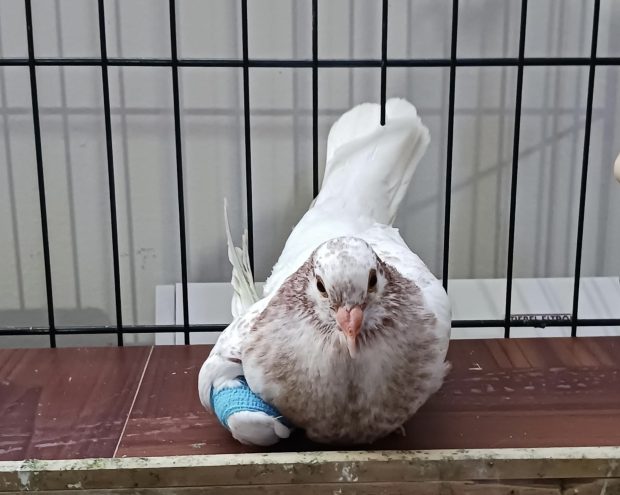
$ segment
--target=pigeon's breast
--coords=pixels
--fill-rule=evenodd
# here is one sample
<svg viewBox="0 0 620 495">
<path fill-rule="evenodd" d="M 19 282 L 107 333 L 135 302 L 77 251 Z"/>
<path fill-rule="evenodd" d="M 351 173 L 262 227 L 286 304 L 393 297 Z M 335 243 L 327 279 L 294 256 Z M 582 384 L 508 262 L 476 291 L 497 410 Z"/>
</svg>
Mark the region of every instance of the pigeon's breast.
<svg viewBox="0 0 620 495">
<path fill-rule="evenodd" d="M 310 333 L 299 332 L 296 339 L 284 338 L 285 331 L 265 339 L 256 334 L 250 340 L 244 354 L 244 371 L 251 388 L 274 406 L 295 425 L 305 430 L 311 440 L 327 443 L 354 444 L 371 442 L 396 430 L 412 415 L 441 384 L 444 374 L 444 353 L 441 345 L 430 338 L 410 332 L 395 338 L 377 339 L 372 346 L 363 347 L 354 360 L 349 356 L 346 348 L 336 341 L 337 334 L 318 337 Z"/>
</svg>

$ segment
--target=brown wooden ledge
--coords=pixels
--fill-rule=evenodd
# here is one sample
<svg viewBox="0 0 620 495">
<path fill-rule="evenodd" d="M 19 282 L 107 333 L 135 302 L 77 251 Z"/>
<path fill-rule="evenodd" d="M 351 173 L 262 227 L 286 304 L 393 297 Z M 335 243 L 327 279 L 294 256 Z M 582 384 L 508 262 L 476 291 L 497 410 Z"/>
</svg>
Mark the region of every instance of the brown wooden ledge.
<svg viewBox="0 0 620 495">
<path fill-rule="evenodd" d="M 618 487 L 612 478 L 620 475 L 620 337 L 567 339 L 453 340 L 448 356 L 454 367 L 444 386 L 407 425 L 405 437 L 395 435 L 361 451 L 330 452 L 298 435 L 272 449 L 247 448 L 237 443 L 199 404 L 196 388 L 198 369 L 210 351 L 208 346 L 0 350 L 0 462 L 0 488 L 0 492 L 34 489 L 51 490 L 117 490 L 109 493 L 131 493 L 135 484 L 158 491 L 180 486 L 203 490 L 194 493 L 294 493 L 285 487 L 313 486 L 311 493 L 409 493 L 415 483 L 425 482 L 425 493 L 440 493 L 448 485 L 460 493 L 475 482 L 478 492 L 549 493 L 580 489 L 580 493 Z M 274 483 L 280 491 L 263 491 Z"/>
</svg>

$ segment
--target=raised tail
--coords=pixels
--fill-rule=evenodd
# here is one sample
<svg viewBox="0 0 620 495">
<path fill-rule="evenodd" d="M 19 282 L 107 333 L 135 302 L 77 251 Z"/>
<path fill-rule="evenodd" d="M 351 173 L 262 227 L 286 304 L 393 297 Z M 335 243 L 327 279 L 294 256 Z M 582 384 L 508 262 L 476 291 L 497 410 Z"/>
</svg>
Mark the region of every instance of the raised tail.
<svg viewBox="0 0 620 495">
<path fill-rule="evenodd" d="M 242 248 L 235 247 L 233 243 L 227 212 L 227 202 L 225 198 L 224 203 L 224 212 L 226 233 L 228 250 L 228 257 L 232 267 L 232 276 L 231 283 L 233 287 L 234 294 L 231 302 L 231 311 L 234 318 L 244 313 L 253 304 L 260 299 L 256 291 L 252 273 L 250 268 L 248 244 L 248 233 L 246 229 L 242 236 Z"/>
<path fill-rule="evenodd" d="M 380 126 L 380 105 L 367 103 L 359 105 L 344 114 L 335 122 L 330 131 L 327 146 L 326 167 L 321 190 L 313 205 L 322 205 L 355 215 L 371 217 L 379 223 L 392 224 L 415 171 L 430 142 L 430 133 L 417 114 L 416 108 L 404 99 L 394 98 L 386 101 L 386 125 Z"/>
</svg>

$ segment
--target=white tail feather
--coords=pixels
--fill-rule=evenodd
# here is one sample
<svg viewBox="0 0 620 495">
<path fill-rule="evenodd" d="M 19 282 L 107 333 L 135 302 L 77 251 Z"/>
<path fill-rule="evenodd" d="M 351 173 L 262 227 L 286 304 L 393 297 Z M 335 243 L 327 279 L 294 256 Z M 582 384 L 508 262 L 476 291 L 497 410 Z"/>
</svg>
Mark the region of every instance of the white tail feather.
<svg viewBox="0 0 620 495">
<path fill-rule="evenodd" d="M 226 233 L 228 250 L 228 257 L 232 267 L 232 274 L 231 283 L 233 287 L 234 294 L 231 302 L 231 311 L 234 318 L 244 313 L 252 305 L 260 299 L 256 291 L 252 273 L 250 268 L 248 244 L 248 233 L 246 228 L 242 236 L 242 248 L 234 246 L 230 228 L 227 210 L 227 202 L 225 198 L 224 203 L 224 212 Z"/>
<path fill-rule="evenodd" d="M 404 99 L 392 98 L 386 102 L 386 126 L 380 126 L 380 105 L 367 103 L 359 105 L 344 114 L 335 122 L 330 131 L 327 146 L 326 167 L 321 190 L 313 205 L 324 203 L 330 204 L 333 210 L 342 209 L 358 216 L 368 216 L 381 223 L 392 224 L 394 220 L 400 203 L 405 195 L 414 172 L 430 141 L 429 132 L 420 119 L 414 106 Z"/>
</svg>

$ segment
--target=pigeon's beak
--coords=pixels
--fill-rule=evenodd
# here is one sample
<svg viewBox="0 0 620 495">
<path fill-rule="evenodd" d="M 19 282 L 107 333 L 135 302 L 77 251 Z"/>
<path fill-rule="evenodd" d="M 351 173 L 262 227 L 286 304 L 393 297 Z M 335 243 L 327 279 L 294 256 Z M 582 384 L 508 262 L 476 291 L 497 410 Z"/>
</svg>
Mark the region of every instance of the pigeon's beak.
<svg viewBox="0 0 620 495">
<path fill-rule="evenodd" d="M 357 304 L 350 309 L 341 306 L 337 311 L 336 316 L 336 320 L 345 337 L 348 350 L 351 357 L 354 358 L 357 353 L 357 338 L 360 332 L 364 316 L 362 308 Z"/>
</svg>

